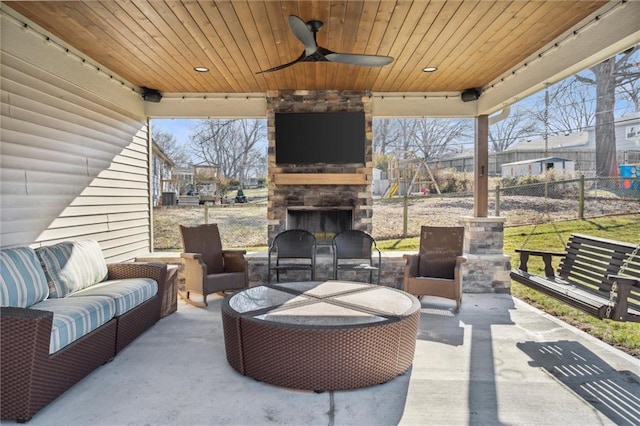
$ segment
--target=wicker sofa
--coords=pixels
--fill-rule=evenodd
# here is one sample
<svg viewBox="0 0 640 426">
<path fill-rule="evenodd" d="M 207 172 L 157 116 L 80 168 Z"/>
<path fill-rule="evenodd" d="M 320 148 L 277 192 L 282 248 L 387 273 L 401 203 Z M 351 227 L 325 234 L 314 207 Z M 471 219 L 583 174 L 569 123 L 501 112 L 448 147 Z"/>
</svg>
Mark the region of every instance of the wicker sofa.
<svg viewBox="0 0 640 426">
<path fill-rule="evenodd" d="M 1 419 L 26 422 L 38 411 L 93 370 L 111 359 L 128 344 L 157 321 L 160 316 L 167 271 L 166 265 L 155 263 L 128 263 L 106 264 L 100 245 L 92 240 L 65 242 L 35 249 L 24 247 L 0 249 L 0 328 L 1 398 L 0 403 Z"/>
</svg>

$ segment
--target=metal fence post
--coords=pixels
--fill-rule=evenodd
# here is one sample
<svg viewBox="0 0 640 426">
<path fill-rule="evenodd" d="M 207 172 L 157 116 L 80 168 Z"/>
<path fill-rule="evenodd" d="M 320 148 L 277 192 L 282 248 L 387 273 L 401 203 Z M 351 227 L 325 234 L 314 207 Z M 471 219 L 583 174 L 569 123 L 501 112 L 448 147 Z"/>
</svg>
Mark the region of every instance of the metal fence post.
<svg viewBox="0 0 640 426">
<path fill-rule="evenodd" d="M 500 184 L 497 184 L 495 190 L 495 216 L 498 217 L 500 216 Z"/>
<path fill-rule="evenodd" d="M 584 175 L 580 175 L 579 186 L 579 209 L 578 216 L 580 220 L 584 220 L 584 202 L 585 180 Z"/>
</svg>

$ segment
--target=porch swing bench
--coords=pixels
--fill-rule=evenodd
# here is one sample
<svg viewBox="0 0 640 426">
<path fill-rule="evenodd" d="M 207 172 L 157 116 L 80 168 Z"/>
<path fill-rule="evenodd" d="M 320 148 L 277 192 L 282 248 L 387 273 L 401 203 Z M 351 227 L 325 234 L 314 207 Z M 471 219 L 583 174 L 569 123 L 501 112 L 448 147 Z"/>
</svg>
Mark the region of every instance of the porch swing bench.
<svg viewBox="0 0 640 426">
<path fill-rule="evenodd" d="M 591 315 L 601 319 L 607 318 L 616 321 L 640 322 L 640 245 L 606 239 L 580 234 L 573 234 L 567 243 L 565 253 L 519 249 L 515 250 L 520 256 L 520 267 L 512 270 L 510 275 L 513 280 L 541 292 Z M 531 256 L 541 257 L 544 263 L 544 276 L 529 274 L 527 262 Z M 553 257 L 560 257 L 559 267 L 555 273 L 552 263 Z"/>
</svg>

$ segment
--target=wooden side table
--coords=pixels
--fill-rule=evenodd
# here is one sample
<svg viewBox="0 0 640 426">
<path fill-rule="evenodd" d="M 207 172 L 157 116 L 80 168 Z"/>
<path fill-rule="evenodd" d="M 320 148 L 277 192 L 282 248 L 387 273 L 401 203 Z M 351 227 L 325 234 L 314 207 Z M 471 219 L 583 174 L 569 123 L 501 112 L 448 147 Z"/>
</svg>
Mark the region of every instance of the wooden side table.
<svg viewBox="0 0 640 426">
<path fill-rule="evenodd" d="M 178 280 L 177 280 L 179 265 L 168 264 L 167 267 L 166 288 L 162 302 L 160 318 L 162 318 L 172 313 L 176 312 L 177 308 Z"/>
</svg>

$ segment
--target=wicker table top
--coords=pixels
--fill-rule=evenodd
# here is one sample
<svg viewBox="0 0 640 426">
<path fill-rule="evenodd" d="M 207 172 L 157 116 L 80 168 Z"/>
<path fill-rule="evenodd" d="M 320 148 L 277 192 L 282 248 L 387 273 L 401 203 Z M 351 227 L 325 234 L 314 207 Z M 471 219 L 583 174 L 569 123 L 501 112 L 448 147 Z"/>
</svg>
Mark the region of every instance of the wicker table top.
<svg viewBox="0 0 640 426">
<path fill-rule="evenodd" d="M 273 384 L 301 389 L 318 390 L 350 389 L 385 382 L 405 371 L 412 362 L 421 306 L 416 298 L 399 290 L 370 284 L 341 281 L 283 283 L 255 286 L 235 293 L 224 301 L 222 308 L 227 358 L 231 366 L 243 374 Z"/>
<path fill-rule="evenodd" d="M 229 307 L 242 316 L 249 316 L 261 321 L 312 327 L 341 327 L 394 321 L 415 311 L 415 299 L 410 295 L 398 290 L 369 284 L 341 281 L 327 281 L 325 282 L 305 282 L 283 283 L 253 287 L 234 294 L 228 301 Z"/>
</svg>

